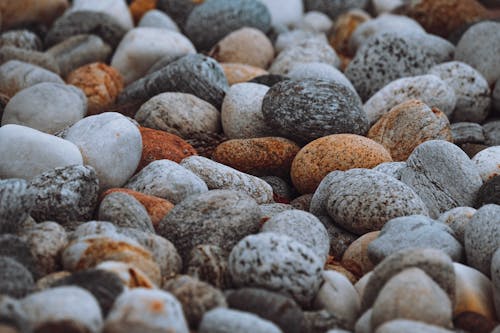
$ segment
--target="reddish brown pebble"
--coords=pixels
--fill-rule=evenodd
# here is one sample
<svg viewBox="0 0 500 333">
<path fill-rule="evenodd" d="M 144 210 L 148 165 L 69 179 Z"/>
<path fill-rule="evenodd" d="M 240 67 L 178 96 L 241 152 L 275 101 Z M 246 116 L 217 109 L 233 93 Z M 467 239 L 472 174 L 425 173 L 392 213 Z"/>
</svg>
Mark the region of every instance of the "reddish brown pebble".
<svg viewBox="0 0 500 333">
<path fill-rule="evenodd" d="M 327 136 L 314 140 L 300 150 L 292 163 L 291 174 L 292 181 L 298 191 L 304 194 L 314 192 L 323 178 L 332 171 L 338 170 L 343 171 L 355 168 L 372 168 L 379 164 L 392 161 L 390 154 L 383 146 L 374 141 L 364 137 L 352 134 L 337 134 Z"/>
<path fill-rule="evenodd" d="M 42 23 L 50 25 L 55 19 L 62 15 L 69 6 L 68 0 L 18 0 L 14 1 L 1 1 L 0 6 L 1 28 L 5 31 L 12 27 L 19 26 L 29 23 Z"/>
<path fill-rule="evenodd" d="M 178 163 L 185 158 L 197 154 L 196 150 L 188 143 L 176 135 L 168 133 L 164 131 L 151 129 L 144 127 L 140 127 L 143 147 L 141 160 L 137 169 L 138 172 L 150 163 L 157 160 L 167 159 Z"/>
<path fill-rule="evenodd" d="M 137 24 L 145 13 L 151 10 L 156 8 L 157 0 L 135 0 L 130 4 L 129 9 L 130 11 L 134 21 Z"/>
<path fill-rule="evenodd" d="M 369 260 L 367 252 L 368 246 L 373 240 L 377 238 L 379 231 L 375 231 L 365 234 L 360 237 L 350 245 L 344 253 L 342 259 L 342 265 L 347 266 L 357 265 L 361 270 L 362 275 L 366 274 L 374 268 L 373 263 Z"/>
<path fill-rule="evenodd" d="M 240 171 L 257 176 L 267 176 L 272 175 L 284 177 L 288 177 L 293 159 L 299 151 L 300 147 L 292 141 L 281 137 L 263 137 L 265 138 L 241 139 L 235 139 L 224 142 L 217 147 L 212 156 L 215 161 L 229 166 Z"/>
<path fill-rule="evenodd" d="M 78 87 L 83 90 L 88 99 L 88 115 L 93 115 L 108 111 L 110 106 L 114 103 L 116 98 L 123 89 L 123 80 L 120 73 L 112 67 L 109 66 L 103 63 L 92 63 L 78 68 L 69 74 L 67 78 L 67 83 Z"/>
<path fill-rule="evenodd" d="M 354 9 L 339 16 L 336 20 L 334 25 L 331 29 L 328 34 L 329 43 L 340 55 L 347 56 L 353 56 L 352 52 L 349 51 L 349 41 L 351 36 L 358 26 L 370 19 L 370 15 L 363 11 L 358 9 Z"/>
<path fill-rule="evenodd" d="M 256 77 L 268 74 L 268 72 L 261 68 L 243 64 L 237 63 L 222 63 L 221 65 L 230 86 L 231 85 L 249 81 Z"/>
</svg>

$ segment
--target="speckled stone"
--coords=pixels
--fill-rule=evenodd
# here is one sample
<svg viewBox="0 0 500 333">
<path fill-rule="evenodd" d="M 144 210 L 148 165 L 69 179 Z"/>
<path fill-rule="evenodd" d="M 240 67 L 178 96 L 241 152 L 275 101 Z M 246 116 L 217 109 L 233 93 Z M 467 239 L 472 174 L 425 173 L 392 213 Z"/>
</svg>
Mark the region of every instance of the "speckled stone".
<svg viewBox="0 0 500 333">
<path fill-rule="evenodd" d="M 364 275 L 373 270 L 374 264 L 370 260 L 367 252 L 368 246 L 372 241 L 378 237 L 380 231 L 374 231 L 365 234 L 360 237 L 353 242 L 349 246 L 344 253 L 342 257 L 341 263 L 345 266 L 350 266 L 354 265 L 359 268 L 362 274 Z"/>
<path fill-rule="evenodd" d="M 367 138 L 351 134 L 338 134 L 327 136 L 316 140 L 303 147 L 296 156 L 292 164 L 291 173 L 292 181 L 299 192 L 304 193 L 313 193 L 326 175 L 332 171 L 337 170 L 346 170 L 356 168 L 371 168 L 381 163 L 392 161 L 390 154 L 383 146 Z"/>
<path fill-rule="evenodd" d="M 226 190 L 215 190 L 191 196 L 175 206 L 169 214 L 159 223 L 159 234 L 171 241 L 176 247 L 183 258 L 187 258 L 189 251 L 197 245 L 206 244 L 217 245 L 228 252 L 241 238 L 258 231 L 261 216 L 259 207 L 255 201 L 247 195 L 241 192 Z"/>
<path fill-rule="evenodd" d="M 186 274 L 205 282 L 209 283 L 215 287 L 222 290 L 231 287 L 231 277 L 228 270 L 228 254 L 221 247 L 214 245 L 197 245 L 190 251 L 189 258 L 186 264 Z"/>
<path fill-rule="evenodd" d="M 500 193 L 499 189 L 500 183 L 500 176 L 495 176 L 484 183 L 479 190 L 477 194 L 476 203 L 476 207 L 480 207 L 486 204 L 495 204 L 500 205 Z"/>
<path fill-rule="evenodd" d="M 289 77 L 294 80 L 313 79 L 319 79 L 345 85 L 346 87 L 351 88 L 353 92 L 357 92 L 354 87 L 341 71 L 330 65 L 324 63 L 316 62 L 312 62 L 308 63 L 300 63 L 294 66 L 288 74 Z"/>
<path fill-rule="evenodd" d="M 500 175 L 500 146 L 492 146 L 483 150 L 474 156 L 472 160 L 476 166 L 480 174 L 483 181 L 485 182 L 495 177 Z"/>
<path fill-rule="evenodd" d="M 4 3 L 2 16 L 2 28 L 6 29 L 30 23 L 40 23 L 49 25 L 58 17 L 63 14 L 65 10 L 69 7 L 69 2 L 66 0 L 45 0 L 41 3 L 36 0 L 23 0 L 21 1 Z"/>
<path fill-rule="evenodd" d="M 12 257 L 2 255 L 0 258 L 0 294 L 17 298 L 22 298 L 34 290 L 34 281 L 31 272 L 24 266 Z"/>
<path fill-rule="evenodd" d="M 304 3 L 306 11 L 317 11 L 322 12 L 326 14 L 333 19 L 334 19 L 340 14 L 354 8 L 362 8 L 366 6 L 368 2 L 367 0 L 350 0 L 346 1 L 336 0 L 332 1 L 316 0 L 306 0 Z"/>
<path fill-rule="evenodd" d="M 28 187 L 28 183 L 22 179 L 7 179 L 3 180 L 0 180 L 0 234 L 7 233 L 14 233 L 22 228 L 22 222 L 27 219 L 34 203 L 35 197 L 35 192 Z"/>
<path fill-rule="evenodd" d="M 127 182 L 125 187 L 148 195 L 151 195 L 166 199 L 176 204 L 182 201 L 190 195 L 199 194 L 208 191 L 207 186 L 203 180 L 194 173 L 175 162 L 163 159 L 152 162 L 144 168 Z"/>
<path fill-rule="evenodd" d="M 216 162 L 204 157 L 198 156 L 192 156 L 186 158 L 181 162 L 181 166 L 191 171 L 204 181 L 210 190 L 217 189 L 240 191 L 244 192 L 255 200 L 259 204 L 268 203 L 273 200 L 273 194 L 271 186 L 261 179 L 244 173 L 220 163 Z"/>
<path fill-rule="evenodd" d="M 100 204 L 98 211 L 98 219 L 104 221 L 109 221 L 120 227 L 127 227 L 136 228 L 143 231 L 150 232 L 154 232 L 154 229 L 148 213 L 142 204 L 132 196 L 125 193 L 115 192 L 104 197 Z"/>
<path fill-rule="evenodd" d="M 292 296 L 299 304 L 306 305 L 314 298 L 321 284 L 322 263 L 312 250 L 290 237 L 273 233 L 262 233 L 257 235 L 250 235 L 241 240 L 232 250 L 229 259 L 229 269 L 236 286 L 260 287 Z"/>
<path fill-rule="evenodd" d="M 117 103 L 123 105 L 130 103 L 137 103 L 138 107 L 149 99 L 163 92 L 180 92 L 192 94 L 208 102 L 218 109 L 220 109 L 225 93 L 229 86 L 227 80 L 221 67 L 214 59 L 198 54 L 185 56 L 171 63 L 165 67 L 142 78 L 126 87 L 119 97 Z"/>
<path fill-rule="evenodd" d="M 32 274 L 34 279 L 39 278 L 40 272 L 36 269 L 38 269 L 35 256 L 30 247 L 30 244 L 21 237 L 13 234 L 2 234 L 0 237 L 0 256 L 5 256 L 10 257 L 14 259 L 25 267 Z"/>
<path fill-rule="evenodd" d="M 479 172 L 474 164 L 462 150 L 453 144 L 442 140 L 432 140 L 423 143 L 416 148 L 407 160 L 407 166 L 401 170 L 401 180 L 415 190 L 427 206 L 431 217 L 436 218 L 441 214 L 453 208 L 463 206 L 473 206 L 477 192 L 482 184 L 482 182 Z M 453 168 L 444 168 L 443 165 L 453 165 Z"/>
<path fill-rule="evenodd" d="M 11 46 L 5 46 L 0 48 L 0 63 L 2 64 L 11 60 L 15 60 L 32 64 L 33 65 L 38 66 L 56 74 L 60 74 L 60 70 L 59 65 L 54 56 L 44 52 L 39 51 L 27 50 Z"/>
<path fill-rule="evenodd" d="M 155 9 L 151 9 L 144 14 L 141 18 L 138 24 L 138 27 L 146 27 L 159 28 L 179 32 L 180 30 L 176 23 L 165 13 L 159 10 Z"/>
<path fill-rule="evenodd" d="M 340 260 L 345 252 L 348 248 L 359 236 L 348 231 L 342 228 L 334 223 L 329 216 L 318 216 L 318 217 L 325 227 L 329 235 L 330 241 L 330 249 L 329 253 L 333 258 L 335 260 Z"/>
<path fill-rule="evenodd" d="M 476 209 L 469 207 L 456 207 L 440 215 L 438 220 L 446 224 L 453 230 L 456 237 L 463 245 L 464 243 L 464 237 L 465 229 L 467 225 L 470 221 L 475 213 L 476 213 Z"/>
<path fill-rule="evenodd" d="M 384 114 L 370 129 L 367 136 L 371 139 L 383 145 L 391 154 L 394 161 L 405 161 L 417 146 L 426 141 L 431 140 L 441 140 L 452 141 L 452 134 L 448 119 L 445 114 L 436 108 L 431 108 L 421 101 L 415 100 L 409 100 L 392 108 L 389 112 Z"/>
<path fill-rule="evenodd" d="M 209 284 L 198 280 L 189 276 L 184 275 L 180 275 L 165 282 L 162 287 L 165 290 L 171 293 L 176 297 L 181 304 L 187 321 L 190 327 L 197 328 L 205 313 L 215 308 L 223 308 L 227 307 L 225 298 L 222 292 Z"/>
<path fill-rule="evenodd" d="M 123 79 L 116 69 L 103 63 L 92 63 L 76 69 L 70 73 L 67 78 L 67 83 L 75 86 L 81 89 L 87 97 L 88 103 L 88 114 L 93 115 L 107 111 L 111 105 L 112 105 L 123 88 Z"/>
<path fill-rule="evenodd" d="M 304 194 L 297 197 L 290 201 L 290 205 L 296 209 L 305 211 L 309 212 L 310 206 L 312 200 L 313 194 L 311 193 L 307 193 L 309 194 Z"/>
<path fill-rule="evenodd" d="M 265 33 L 270 29 L 271 16 L 266 6 L 260 2 L 245 0 L 238 0 L 229 2 L 222 0 L 207 0 L 192 10 L 187 19 L 184 28 L 186 34 L 193 42 L 197 49 L 204 50 L 208 50 L 213 47 L 216 43 L 230 33 L 244 27 L 249 27 L 258 29 Z"/>
<path fill-rule="evenodd" d="M 359 9 L 352 9 L 338 16 L 334 22 L 333 26 L 328 33 L 328 38 L 329 42 L 336 51 L 341 54 L 345 56 L 350 56 L 354 55 L 349 48 L 349 42 L 355 30 L 362 24 L 367 21 L 371 19 L 370 15 L 364 11 Z"/>
<path fill-rule="evenodd" d="M 500 121 L 496 120 L 498 121 L 491 121 L 484 124 L 483 127 L 485 138 L 485 144 L 492 146 L 496 145 L 500 145 Z"/>
<path fill-rule="evenodd" d="M 372 169 L 372 170 L 381 172 L 400 180 L 401 177 L 400 172 L 403 168 L 407 166 L 406 162 L 387 162 L 380 164 L 373 168 Z"/>
<path fill-rule="evenodd" d="M 173 0 L 156 0 L 156 6 L 159 10 L 163 11 L 169 15 L 179 26 L 183 27 L 189 15 L 194 8 L 204 1 L 195 1 Z M 141 1 L 135 0 L 135 2 L 145 2 L 151 0 Z"/>
<path fill-rule="evenodd" d="M 171 92 L 162 93 L 152 98 L 142 105 L 138 112 L 136 113 L 135 118 L 142 126 L 164 131 L 185 138 L 189 138 L 192 134 L 207 133 L 219 133 L 221 130 L 221 116 L 219 111 L 209 103 L 191 94 Z"/>
<path fill-rule="evenodd" d="M 327 135 L 341 133 L 350 133 L 362 135 L 368 131 L 368 124 L 366 116 L 362 109 L 359 97 L 349 88 L 339 83 L 316 80 L 302 80 L 300 81 L 283 81 L 270 88 L 263 100 L 262 111 L 265 119 L 278 133 L 299 143 L 306 143 Z"/>
<path fill-rule="evenodd" d="M 294 207 L 289 204 L 281 203 L 272 203 L 270 204 L 265 204 L 259 205 L 259 206 L 261 210 L 261 225 L 262 225 L 268 220 L 276 215 L 277 215 L 283 212 L 294 209 Z"/>
<path fill-rule="evenodd" d="M 485 275 L 490 276 L 490 267 L 493 254 L 500 245 L 500 206 L 492 204 L 481 207 L 477 212 L 476 212 L 465 228 L 464 241 L 467 260 L 468 265 L 480 271 Z"/>
<path fill-rule="evenodd" d="M 378 238 L 371 242 L 368 248 L 368 254 L 371 261 L 376 264 L 392 254 L 398 251 L 414 247 L 432 248 L 444 251 L 447 254 L 455 261 L 460 261 L 463 257 L 463 247 L 456 239 L 453 230 L 446 225 L 422 215 L 413 215 L 395 218 L 387 222 L 381 230 Z"/>
<path fill-rule="evenodd" d="M 249 333 L 258 331 L 264 333 L 280 333 L 281 331 L 276 325 L 269 321 L 252 314 L 245 312 L 230 309 L 218 308 L 206 313 L 201 323 L 198 332 L 201 333 L 227 333 L 232 332 Z"/>
<path fill-rule="evenodd" d="M 286 180 L 282 178 L 275 176 L 264 176 L 260 178 L 267 182 L 272 187 L 273 191 L 273 198 L 276 203 L 286 204 L 290 202 L 296 194 L 296 192 L 292 185 Z M 272 205 L 274 204 L 269 204 Z"/>
<path fill-rule="evenodd" d="M 0 65 L 0 74 L 3 78 L 0 82 L 0 92 L 10 97 L 13 96 L 22 90 L 43 82 L 51 82 L 61 84 L 65 83 L 58 75 L 48 70 L 38 66 L 21 61 L 15 60 L 10 60 Z"/>
<path fill-rule="evenodd" d="M 458 122 L 451 125 L 452 135 L 453 139 L 453 143 L 457 144 L 457 145 L 469 143 L 476 144 L 484 144 L 485 140 L 484 132 L 483 127 L 479 124 L 471 122 Z"/>
<path fill-rule="evenodd" d="M 6 46 L 10 46 L 28 50 L 40 51 L 42 48 L 42 43 L 40 39 L 36 34 L 29 30 L 23 30 L 12 30 L 4 32 L 0 36 L 0 48 Z"/>
<path fill-rule="evenodd" d="M 43 173 L 35 177 L 31 182 L 30 186 L 35 191 L 36 195 L 35 203 L 32 210 L 31 215 L 36 221 L 56 221 L 60 223 L 90 219 L 93 214 L 97 202 L 98 196 L 99 184 L 95 170 L 89 166 L 77 166 L 60 167 Z"/>
<path fill-rule="evenodd" d="M 208 55 L 220 62 L 245 64 L 265 69 L 270 65 L 274 57 L 274 49 L 272 43 L 262 31 L 254 28 L 245 27 L 232 32 L 217 43 L 212 49 Z"/>
</svg>

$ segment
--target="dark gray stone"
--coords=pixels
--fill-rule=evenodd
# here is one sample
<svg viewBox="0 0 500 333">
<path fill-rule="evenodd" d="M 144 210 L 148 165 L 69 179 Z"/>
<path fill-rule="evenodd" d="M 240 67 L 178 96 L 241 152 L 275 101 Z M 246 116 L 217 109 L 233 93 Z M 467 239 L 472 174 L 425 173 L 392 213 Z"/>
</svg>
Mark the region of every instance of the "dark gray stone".
<svg viewBox="0 0 500 333">
<path fill-rule="evenodd" d="M 491 146 L 500 145 L 500 120 L 495 120 L 485 123 L 483 126 L 484 133 L 485 137 L 485 141 L 486 145 Z"/>
<path fill-rule="evenodd" d="M 274 200 L 278 202 L 282 202 L 283 200 L 287 201 L 291 201 L 293 197 L 296 193 L 294 189 L 288 182 L 281 178 L 276 176 L 264 176 L 260 178 L 267 182 L 272 187 L 273 191 Z"/>
<path fill-rule="evenodd" d="M 475 123 L 471 122 L 459 122 L 451 124 L 451 126 L 453 141 L 456 145 L 467 143 L 482 144 L 485 142 L 485 138 L 483 128 L 480 124 Z"/>
<path fill-rule="evenodd" d="M 14 233 L 19 231 L 22 222 L 27 219 L 35 201 L 35 193 L 28 186 L 27 182 L 22 179 L 6 179 L 4 180 L 0 180 L 0 234 L 7 233 Z"/>
<path fill-rule="evenodd" d="M 306 12 L 311 11 L 318 11 L 327 14 L 330 18 L 334 19 L 341 14 L 351 9 L 356 8 L 365 8 L 368 4 L 369 0 L 305 0 L 304 3 Z"/>
<path fill-rule="evenodd" d="M 491 265 L 491 276 L 493 288 L 493 295 L 495 307 L 496 309 L 497 317 L 500 317 L 500 248 L 498 249 L 497 249 L 492 258 Z"/>
<path fill-rule="evenodd" d="M 330 240 L 330 249 L 329 254 L 333 256 L 336 260 L 340 260 L 347 249 L 353 242 L 359 238 L 359 236 L 346 230 L 339 226 L 335 224 L 329 216 L 317 216 L 323 224 L 327 230 Z"/>
<path fill-rule="evenodd" d="M 150 232 L 154 232 L 154 228 L 147 211 L 141 203 L 131 195 L 125 193 L 115 192 L 106 196 L 101 202 L 98 212 L 98 219 L 104 221 L 109 221 L 120 227 L 127 227 L 136 228 L 143 231 Z"/>
<path fill-rule="evenodd" d="M 194 8 L 202 2 L 196 1 L 174 0 L 157 0 L 157 9 L 161 10 L 168 14 L 179 26 L 179 27 L 183 27 L 189 15 Z"/>
<path fill-rule="evenodd" d="M 493 204 L 500 205 L 500 175 L 492 178 L 488 180 L 482 185 L 477 194 L 476 202 L 475 206 L 479 208 L 487 204 Z"/>
<path fill-rule="evenodd" d="M 289 78 L 285 76 L 277 74 L 266 74 L 264 75 L 258 76 L 249 81 L 249 82 L 254 83 L 266 85 L 266 86 L 271 87 L 275 84 L 276 84 L 282 81 L 289 80 Z"/>
<path fill-rule="evenodd" d="M 14 259 L 21 264 L 28 270 L 29 270 L 35 279 L 38 279 L 40 276 L 37 266 L 36 259 L 32 252 L 29 244 L 21 238 L 15 235 L 11 234 L 4 234 L 0 236 L 0 256 L 5 256 L 10 257 Z"/>
<path fill-rule="evenodd" d="M 0 256 L 0 294 L 17 298 L 21 298 L 33 291 L 35 286 L 32 274 L 21 264 L 13 258 L 4 256 Z"/>
</svg>

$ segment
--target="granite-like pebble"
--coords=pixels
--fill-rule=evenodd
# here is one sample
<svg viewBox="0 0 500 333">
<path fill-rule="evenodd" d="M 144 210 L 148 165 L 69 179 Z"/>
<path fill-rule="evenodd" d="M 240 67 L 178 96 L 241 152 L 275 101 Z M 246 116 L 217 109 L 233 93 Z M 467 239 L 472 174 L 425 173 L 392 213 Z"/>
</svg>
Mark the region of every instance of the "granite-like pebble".
<svg viewBox="0 0 500 333">
<path fill-rule="evenodd" d="M 12 30 L 4 32 L 0 36 L 0 48 L 6 46 L 11 46 L 23 49 L 29 50 L 40 51 L 42 48 L 42 42 L 36 34 L 29 30 L 20 30 Z"/>
<path fill-rule="evenodd" d="M 0 234 L 7 233 L 13 233 L 22 229 L 22 224 L 28 217 L 35 200 L 35 192 L 31 189 L 26 181 L 22 179 L 12 179 L 0 180 Z"/>
<path fill-rule="evenodd" d="M 3 295 L 18 298 L 22 298 L 34 290 L 34 281 L 31 272 L 24 266 L 12 257 L 6 256 L 0 256 L 0 293 Z"/>
<path fill-rule="evenodd" d="M 108 195 L 101 201 L 98 211 L 98 219 L 104 221 L 109 221 L 120 227 L 129 227 L 136 228 L 143 231 L 150 232 L 155 232 L 150 218 L 146 210 L 142 204 L 132 196 L 125 193 L 116 192 Z"/>
<path fill-rule="evenodd" d="M 397 179 L 397 180 L 401 180 L 400 172 L 403 168 L 407 166 L 406 162 L 401 161 L 399 162 L 388 162 L 382 163 L 372 168 L 372 170 L 384 173 Z"/>
<path fill-rule="evenodd" d="M 205 282 L 209 283 L 215 287 L 222 290 L 227 289 L 231 286 L 231 277 L 228 270 L 228 254 L 221 247 L 214 245 L 196 245 L 190 252 L 189 259 L 186 263 L 186 274 Z"/>
<path fill-rule="evenodd" d="M 485 149 L 480 152 L 473 157 L 472 160 L 476 166 L 482 178 L 483 182 L 485 182 L 495 177 L 500 175 L 500 146 L 493 146 Z"/>
<path fill-rule="evenodd" d="M 453 230 L 456 237 L 463 245 L 464 243 L 464 237 L 465 229 L 467 225 L 470 221 L 476 212 L 476 209 L 469 207 L 456 207 L 440 215 L 438 220 L 446 224 Z"/>
<path fill-rule="evenodd" d="M 113 261 L 104 261 L 96 266 L 96 269 L 107 271 L 116 274 L 125 286 L 131 289 L 140 288 L 155 289 L 156 287 L 154 283 L 150 280 L 148 276 L 134 265 L 127 264 L 123 262 Z"/>
<path fill-rule="evenodd" d="M 354 87 L 351 82 L 347 79 L 343 73 L 336 68 L 328 64 L 323 63 L 319 62 L 310 62 L 308 63 L 300 63 L 294 66 L 288 74 L 290 78 L 295 80 L 312 79 L 319 79 L 327 81 L 331 81 L 340 84 L 344 85 L 356 92 Z"/>
<path fill-rule="evenodd" d="M 34 279 L 40 278 L 40 272 L 38 271 L 37 260 L 32 250 L 30 245 L 23 237 L 13 234 L 0 234 L 0 256 L 5 256 L 10 257 L 14 259 L 25 267 L 32 274 Z"/>
<path fill-rule="evenodd" d="M 234 332 L 245 333 L 259 332 L 266 333 L 280 333 L 282 332 L 276 325 L 269 321 L 252 314 L 236 310 L 220 308 L 216 308 L 206 313 L 203 317 L 198 332 L 201 333 L 230 333 Z"/>
</svg>

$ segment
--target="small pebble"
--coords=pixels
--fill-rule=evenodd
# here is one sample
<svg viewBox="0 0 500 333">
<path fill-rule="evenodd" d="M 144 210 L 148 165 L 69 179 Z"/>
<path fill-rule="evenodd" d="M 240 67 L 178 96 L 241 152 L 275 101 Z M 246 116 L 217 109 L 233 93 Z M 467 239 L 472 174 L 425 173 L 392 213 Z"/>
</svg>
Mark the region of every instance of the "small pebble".
<svg viewBox="0 0 500 333">
<path fill-rule="evenodd" d="M 176 23 L 165 13 L 157 9 L 153 9 L 146 12 L 141 18 L 138 24 L 138 27 L 160 28 L 162 29 L 171 30 L 176 32 L 180 31 Z"/>
<path fill-rule="evenodd" d="M 304 311 L 304 320 L 301 328 L 301 332 L 308 333 L 321 333 L 333 328 L 344 328 L 348 325 L 346 322 L 335 315 L 326 310 L 317 310 L 315 311 Z"/>
<path fill-rule="evenodd" d="M 22 230 L 22 222 L 28 218 L 35 201 L 35 192 L 31 189 L 26 181 L 22 179 L 5 179 L 0 181 L 0 234 L 9 233 L 14 233 Z"/>
<path fill-rule="evenodd" d="M 17 298 L 21 298 L 32 292 L 34 288 L 34 281 L 31 272 L 24 266 L 12 257 L 5 256 L 1 255 L 0 258 L 0 293 L 3 295 Z"/>
<path fill-rule="evenodd" d="M 286 30 L 280 31 L 276 31 L 277 36 L 274 39 L 274 48 L 277 55 L 286 49 L 292 49 L 292 46 L 298 45 L 299 47 L 293 52 L 289 50 L 287 55 L 290 56 L 292 61 L 294 57 L 304 57 L 305 60 L 307 60 L 307 54 L 308 54 L 314 57 L 319 56 L 321 57 L 321 55 L 317 55 L 309 51 L 305 50 L 300 51 L 299 49 L 304 47 L 306 42 L 308 46 L 315 42 L 321 43 L 323 45 L 324 51 L 327 55 L 330 53 L 330 49 L 325 47 L 325 35 L 317 32 L 300 29 L 290 30 Z M 300 54 L 306 52 L 305 56 Z M 336 61 L 333 56 L 332 60 Z M 300 44 L 304 44 L 301 48 Z M 327 58 L 328 56 L 324 57 Z"/>
<path fill-rule="evenodd" d="M 289 78 L 283 75 L 277 74 L 268 74 L 260 76 L 259 76 L 249 81 L 249 83 L 255 83 L 264 85 L 270 87 L 279 82 L 289 79 Z"/>
<path fill-rule="evenodd" d="M 308 63 L 300 63 L 294 66 L 288 74 L 290 78 L 295 80 L 312 79 L 319 79 L 327 81 L 331 81 L 336 83 L 345 85 L 346 87 L 351 88 L 354 92 L 356 91 L 354 87 L 351 82 L 347 79 L 343 73 L 334 67 L 330 65 L 324 63 L 316 62 L 312 62 Z"/>
<path fill-rule="evenodd" d="M 361 271 L 363 275 L 364 275 L 373 270 L 374 264 L 370 260 L 368 256 L 368 246 L 371 242 L 377 238 L 380 232 L 378 231 L 373 231 L 363 235 L 350 244 L 344 253 L 342 257 L 341 263 L 345 265 L 356 265 Z"/>
<path fill-rule="evenodd" d="M 232 85 L 249 81 L 256 77 L 268 74 L 268 72 L 261 68 L 244 64 L 236 63 L 221 63 L 221 66 L 227 79 L 230 86 Z"/>
<path fill-rule="evenodd" d="M 355 30 L 361 25 L 365 22 L 371 19 L 370 15 L 364 11 L 360 9 L 352 9 L 338 16 L 334 23 L 332 29 L 328 33 L 328 38 L 329 42 L 335 50 L 339 53 L 344 56 L 350 56 L 354 55 L 351 51 L 349 47 L 349 43 L 352 36 Z"/>
<path fill-rule="evenodd" d="M 189 255 L 189 260 L 186 264 L 186 274 L 205 282 L 209 283 L 215 287 L 222 290 L 227 289 L 231 286 L 231 278 L 228 269 L 228 255 L 223 249 L 215 245 L 198 245 L 193 247 Z"/>
<path fill-rule="evenodd" d="M 0 315 L 2 318 L 2 323 L 0 323 L 0 328 L 6 333 L 15 333 L 30 332 L 30 328 L 28 323 L 26 319 L 26 315 L 24 310 L 23 310 L 19 301 L 8 296 L 0 296 Z"/>
<path fill-rule="evenodd" d="M 297 22 L 301 19 L 304 9 L 303 0 L 261 0 L 261 2 L 265 4 L 269 11 L 271 16 L 271 22 L 273 26 L 282 25 L 289 25 Z"/>
<path fill-rule="evenodd" d="M 32 274 L 34 279 L 39 278 L 40 273 L 38 270 L 38 268 L 35 255 L 32 250 L 30 244 L 22 237 L 17 235 L 11 234 L 2 234 L 0 237 L 0 256 L 5 256 L 10 257 L 18 262 L 26 268 Z"/>
<path fill-rule="evenodd" d="M 127 227 L 136 228 L 143 231 L 150 232 L 155 232 L 150 218 L 146 210 L 142 204 L 132 196 L 126 193 L 114 192 L 104 197 L 100 204 L 98 211 L 98 219 L 104 221 L 109 221 L 120 227 Z"/>
<path fill-rule="evenodd" d="M 332 20 L 325 14 L 321 12 L 317 11 L 309 11 L 303 16 L 300 22 L 296 23 L 297 27 L 301 29 L 318 32 L 326 33 L 332 28 L 333 24 Z"/>
<path fill-rule="evenodd" d="M 189 15 L 193 9 L 197 6 L 203 2 L 199 1 L 193 2 L 191 1 L 187 2 L 183 0 L 157 0 L 155 2 L 158 9 L 168 14 L 179 26 L 183 27 Z M 132 11 L 134 3 L 138 3 L 137 7 L 141 7 L 139 5 L 145 6 L 152 1 L 150 0 L 135 0 L 131 7 Z M 154 2 L 152 6 L 154 8 Z"/>
<path fill-rule="evenodd" d="M 72 0 L 72 6 L 69 11 L 82 11 L 89 10 L 108 14 L 114 18 L 114 20 L 118 21 L 123 28 L 127 30 L 131 29 L 133 25 L 131 14 L 126 6 L 125 1 L 121 0 L 114 0 L 103 2 L 99 0 Z"/>
<path fill-rule="evenodd" d="M 494 146 L 485 149 L 475 155 L 472 159 L 478 170 L 483 181 L 486 182 L 492 178 L 500 175 L 500 146 Z"/>
<path fill-rule="evenodd" d="M 366 0 L 358 0 L 336 1 L 331 1 L 327 2 L 320 0 L 305 0 L 304 4 L 306 11 L 318 11 L 327 14 L 330 18 L 334 19 L 340 14 L 349 10 L 353 8 L 363 8 L 367 5 L 368 1 Z"/>
<path fill-rule="evenodd" d="M 491 121 L 484 124 L 483 127 L 485 138 L 485 144 L 489 145 L 490 146 L 500 145 L 500 121 L 496 120 L 497 121 Z"/>
<path fill-rule="evenodd" d="M 268 333 L 280 333 L 282 332 L 276 325 L 269 321 L 252 314 L 245 312 L 230 309 L 218 308 L 210 311 L 205 314 L 198 330 L 199 333 L 228 333 L 232 332 L 247 333 L 255 332 Z"/>
<path fill-rule="evenodd" d="M 267 182 L 272 187 L 273 191 L 273 198 L 276 203 L 281 204 L 285 204 L 289 203 L 296 194 L 296 191 L 290 183 L 284 179 L 276 176 L 264 176 L 260 178 Z M 275 205 L 273 204 L 267 204 L 270 205 Z"/>
<path fill-rule="evenodd" d="M 397 179 L 398 180 L 402 180 L 400 179 L 401 177 L 400 172 L 403 168 L 407 166 L 406 162 L 388 162 L 382 163 L 373 168 L 372 169 L 372 170 L 384 173 Z"/>
<path fill-rule="evenodd" d="M 456 145 L 468 143 L 479 144 L 483 144 L 485 141 L 485 137 L 483 127 L 479 124 L 471 122 L 458 122 L 451 125 L 452 135 L 453 139 L 453 143 L 458 144 Z"/>
<path fill-rule="evenodd" d="M 453 230 L 456 237 L 463 245 L 464 243 L 464 237 L 465 229 L 467 225 L 470 221 L 476 212 L 476 209 L 469 207 L 456 207 L 440 215 L 438 220 L 446 224 Z"/>
<path fill-rule="evenodd" d="M 304 194 L 300 196 L 297 197 L 291 201 L 290 200 L 290 205 L 296 209 L 301 210 L 308 212 L 309 212 L 310 206 L 312 199 L 313 195 L 314 194 L 310 193 L 308 194 Z"/>
<path fill-rule="evenodd" d="M 9 61 L 14 60 L 31 64 L 42 68 L 59 75 L 60 71 L 59 64 L 54 56 L 45 52 L 29 50 L 27 50 L 11 46 L 5 46 L 0 48 L 0 63 L 2 64 Z"/>
<path fill-rule="evenodd" d="M 479 190 L 477 194 L 476 203 L 475 207 L 480 207 L 487 204 L 493 204 L 500 205 L 500 193 L 499 189 L 500 183 L 500 176 L 495 176 L 484 183 Z"/>
<path fill-rule="evenodd" d="M 29 30 L 12 30 L 4 32 L 0 36 L 0 47 L 11 46 L 23 49 L 36 51 L 40 51 L 42 48 L 42 42 L 38 36 L 34 33 Z"/>
</svg>

